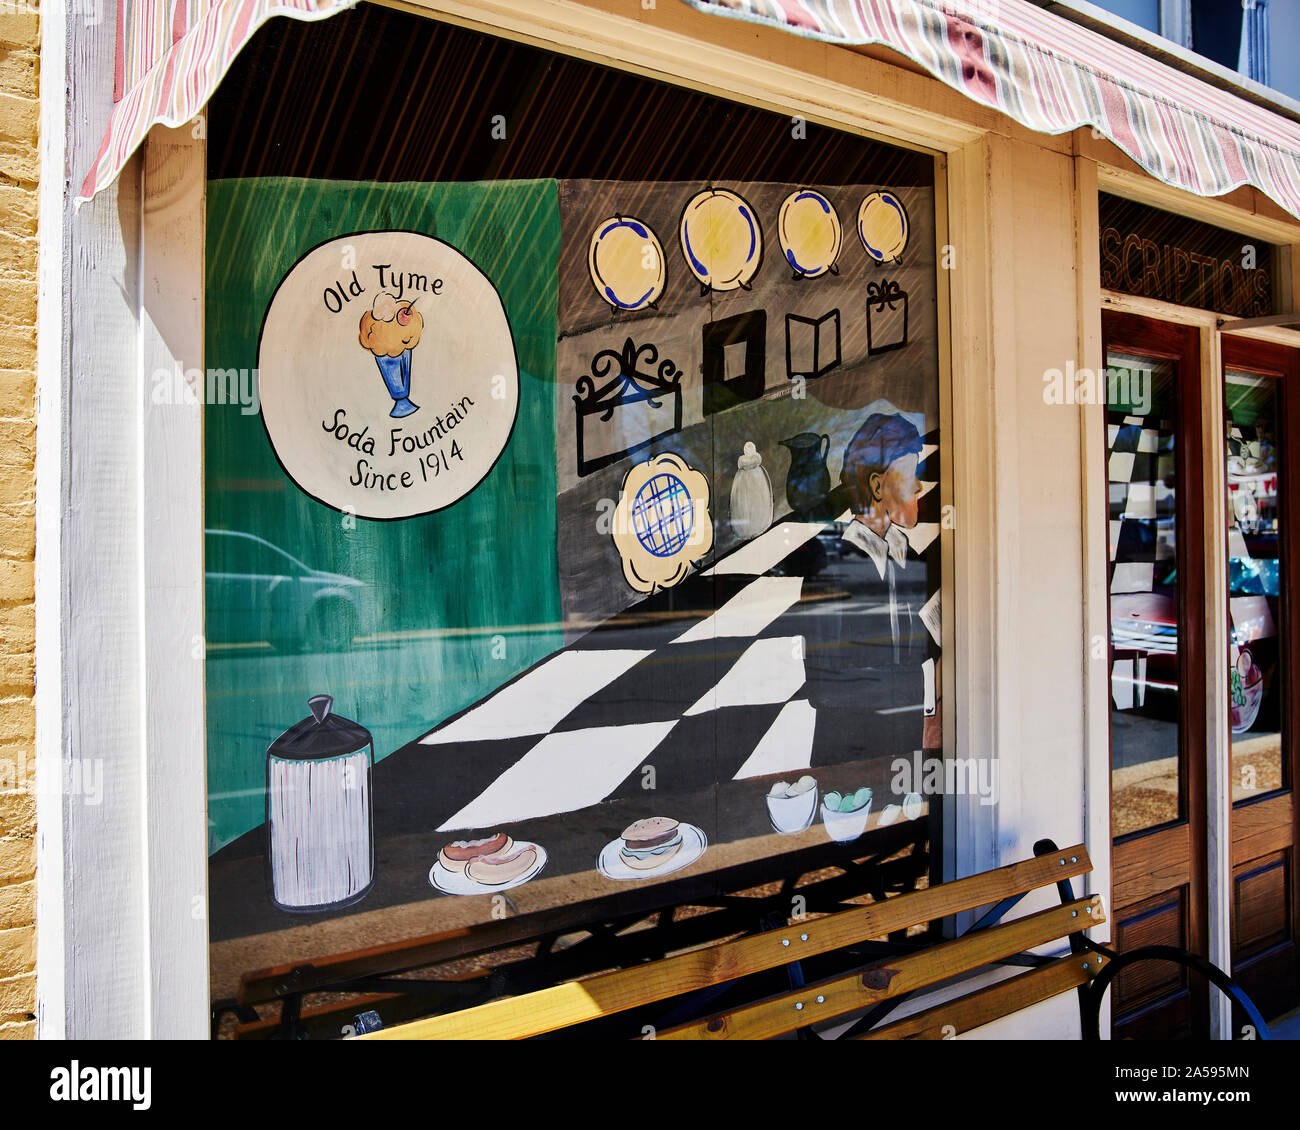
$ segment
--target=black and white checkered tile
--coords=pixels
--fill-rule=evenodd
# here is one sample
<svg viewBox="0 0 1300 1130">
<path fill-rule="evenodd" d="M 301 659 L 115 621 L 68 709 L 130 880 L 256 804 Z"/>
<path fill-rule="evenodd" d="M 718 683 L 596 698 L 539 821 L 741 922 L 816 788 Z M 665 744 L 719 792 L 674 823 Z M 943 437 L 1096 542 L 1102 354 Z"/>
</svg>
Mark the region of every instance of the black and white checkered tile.
<svg viewBox="0 0 1300 1130">
<path fill-rule="evenodd" d="M 546 659 L 394 756 L 404 757 L 417 747 L 429 777 L 461 783 L 454 796 L 443 796 L 437 832 L 490 828 L 578 810 L 604 801 L 634 796 L 642 789 L 638 769 L 648 762 L 671 766 L 675 790 L 706 789 L 719 780 L 739 780 L 771 774 L 797 774 L 817 766 L 816 711 L 805 694 L 804 641 L 798 624 L 804 579 L 778 569 L 833 523 L 781 521 L 684 584 L 698 587 L 699 616 L 644 616 L 622 629 L 617 618 Z M 921 551 L 937 537 L 938 527 L 920 526 L 908 534 Z M 465 791 L 465 765 L 481 766 L 484 786 Z M 689 608 L 692 593 L 677 594 Z"/>
</svg>

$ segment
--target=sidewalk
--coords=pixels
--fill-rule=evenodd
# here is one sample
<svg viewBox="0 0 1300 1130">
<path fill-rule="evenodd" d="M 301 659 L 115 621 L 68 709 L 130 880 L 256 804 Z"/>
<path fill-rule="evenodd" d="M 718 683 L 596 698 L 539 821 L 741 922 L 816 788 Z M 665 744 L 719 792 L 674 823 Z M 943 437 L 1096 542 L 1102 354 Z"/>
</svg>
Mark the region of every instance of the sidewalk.
<svg viewBox="0 0 1300 1130">
<path fill-rule="evenodd" d="M 1300 1007 L 1276 1019 L 1269 1021 L 1269 1027 L 1272 1037 L 1277 1040 L 1300 1040 Z"/>
</svg>

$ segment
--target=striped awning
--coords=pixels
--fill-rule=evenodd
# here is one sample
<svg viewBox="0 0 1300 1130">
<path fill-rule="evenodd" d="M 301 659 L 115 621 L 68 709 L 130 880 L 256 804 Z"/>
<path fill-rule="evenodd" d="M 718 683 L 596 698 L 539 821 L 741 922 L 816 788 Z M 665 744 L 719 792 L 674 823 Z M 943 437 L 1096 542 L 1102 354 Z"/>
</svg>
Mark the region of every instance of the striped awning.
<svg viewBox="0 0 1300 1130">
<path fill-rule="evenodd" d="M 1257 187 L 1291 214 L 1300 218 L 1300 124 L 1021 0 L 684 0 L 697 10 L 744 19 L 820 40 L 849 45 L 883 45 L 899 52 L 959 93 L 1001 111 L 1035 132 L 1058 134 L 1089 126 L 1111 141 L 1154 178 L 1202 196 L 1218 196 L 1246 183 Z"/>
<path fill-rule="evenodd" d="M 1300 124 L 1034 6 L 1026 0 L 682 0 L 701 11 L 739 18 L 834 43 L 889 46 L 965 96 L 1002 111 L 1033 131 L 1056 135 L 1090 125 L 1157 179 L 1203 196 L 1219 196 L 1245 183 L 1256 186 L 1294 216 L 1300 217 Z M 353 6 L 358 0 L 118 0 L 115 107 L 101 149 L 82 187 L 79 204 L 113 181 L 155 122 L 177 127 L 193 119 L 209 99 L 236 54 L 264 22 L 277 14 L 303 20 L 322 19 Z"/>
<path fill-rule="evenodd" d="M 117 0 L 114 108 L 101 147 L 77 198 L 78 207 L 113 181 L 155 123 L 176 127 L 191 121 L 204 107 L 236 55 L 264 22 L 278 14 L 305 21 L 325 18 L 355 5 L 358 0 Z"/>
</svg>

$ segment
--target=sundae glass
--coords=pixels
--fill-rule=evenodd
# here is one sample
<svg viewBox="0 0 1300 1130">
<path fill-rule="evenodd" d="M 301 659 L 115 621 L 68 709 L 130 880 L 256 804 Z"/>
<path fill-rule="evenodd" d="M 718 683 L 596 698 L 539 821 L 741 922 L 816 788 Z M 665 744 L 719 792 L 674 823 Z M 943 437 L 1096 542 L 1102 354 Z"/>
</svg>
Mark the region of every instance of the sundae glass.
<svg viewBox="0 0 1300 1130">
<path fill-rule="evenodd" d="M 411 352 L 420 342 L 424 325 L 422 315 L 414 309 L 414 300 L 399 300 L 386 292 L 379 292 L 370 311 L 363 313 L 359 328 L 360 345 L 373 355 L 387 389 L 394 402 L 390 416 L 396 418 L 406 417 L 420 408 L 409 399 L 411 380 Z"/>
</svg>

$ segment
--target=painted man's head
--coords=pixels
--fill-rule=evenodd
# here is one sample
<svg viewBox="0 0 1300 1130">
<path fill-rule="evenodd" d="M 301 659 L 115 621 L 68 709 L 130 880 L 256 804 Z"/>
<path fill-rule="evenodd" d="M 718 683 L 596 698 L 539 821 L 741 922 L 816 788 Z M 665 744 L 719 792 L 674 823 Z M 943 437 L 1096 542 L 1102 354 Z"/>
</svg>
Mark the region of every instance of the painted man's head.
<svg viewBox="0 0 1300 1130">
<path fill-rule="evenodd" d="M 845 449 L 840 479 L 847 491 L 854 516 L 881 536 L 891 523 L 907 528 L 915 527 L 918 516 L 918 501 L 923 489 L 915 473 L 923 445 L 917 429 L 903 415 L 877 413 L 868 417 Z"/>
</svg>

